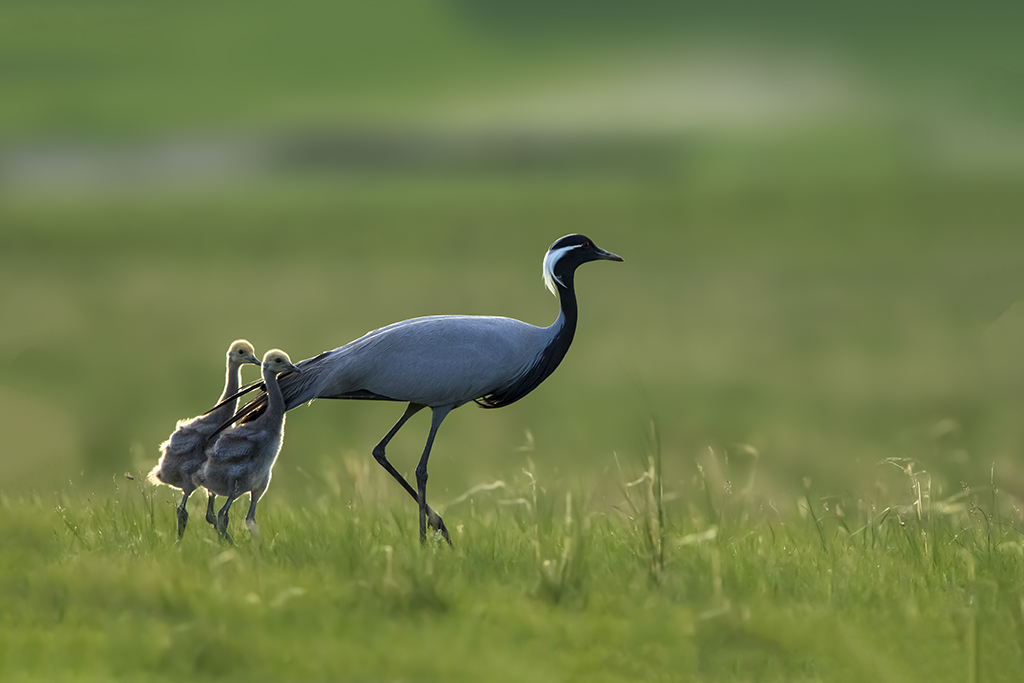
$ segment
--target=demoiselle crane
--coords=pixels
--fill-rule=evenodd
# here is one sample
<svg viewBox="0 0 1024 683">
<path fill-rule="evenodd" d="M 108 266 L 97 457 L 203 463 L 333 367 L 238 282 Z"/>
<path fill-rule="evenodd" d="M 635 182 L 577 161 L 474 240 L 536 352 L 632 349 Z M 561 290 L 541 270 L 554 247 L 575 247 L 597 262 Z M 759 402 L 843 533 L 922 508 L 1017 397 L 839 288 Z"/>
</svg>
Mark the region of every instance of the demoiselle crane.
<svg viewBox="0 0 1024 683">
<path fill-rule="evenodd" d="M 543 260 L 543 279 L 548 289 L 560 299 L 560 312 L 553 325 L 543 328 L 505 317 L 442 315 L 405 320 L 371 332 L 343 346 L 298 363 L 301 372 L 280 378 L 286 411 L 317 398 L 399 401 L 409 403 L 403 414 L 373 450 L 374 459 L 418 502 L 420 539 L 425 542 L 427 524 L 450 543 L 450 537 L 441 517 L 426 504 L 427 462 L 439 426 L 452 410 L 473 400 L 487 409 L 508 406 L 532 391 L 557 368 L 573 340 L 578 313 L 573 274 L 582 263 L 600 260 L 623 261 L 620 257 L 596 246 L 588 237 L 572 233 L 553 242 Z M 385 448 L 408 419 L 427 406 L 433 410 L 427 441 L 415 471 L 417 488 L 413 488 L 386 458 Z M 264 410 L 268 400 L 266 390 L 236 412 L 231 420 L 246 423 Z"/>
<path fill-rule="evenodd" d="M 265 354 L 262 364 L 263 383 L 268 400 L 266 408 L 257 418 L 225 430 L 208 445 L 205 463 L 193 476 L 194 485 L 206 487 L 210 492 L 228 497 L 217 516 L 217 528 L 227 540 L 232 541 L 227 529 L 229 509 L 234 501 L 245 493 L 250 493 L 251 501 L 245 521 L 251 535 L 258 538 L 259 530 L 255 518 L 256 505 L 268 488 L 272 475 L 272 469 L 282 445 L 285 421 L 285 404 L 279 384 L 278 374 L 299 372 L 285 352 L 273 348 Z"/>
<path fill-rule="evenodd" d="M 211 437 L 225 421 L 231 418 L 236 408 L 236 399 L 230 398 L 239 391 L 241 366 L 246 363 L 259 364 L 252 345 L 247 340 L 235 340 L 227 350 L 227 362 L 226 381 L 221 400 L 216 409 L 200 416 L 178 421 L 175 430 L 159 447 L 161 455 L 157 464 L 147 477 L 154 485 L 165 484 L 182 490 L 183 496 L 177 510 L 177 532 L 180 539 L 185 531 L 188 518 L 186 503 L 196 487 L 193 482 L 193 474 L 202 466 L 206 459 L 205 450 Z M 208 501 L 207 519 L 213 523 L 213 493 Z"/>
</svg>

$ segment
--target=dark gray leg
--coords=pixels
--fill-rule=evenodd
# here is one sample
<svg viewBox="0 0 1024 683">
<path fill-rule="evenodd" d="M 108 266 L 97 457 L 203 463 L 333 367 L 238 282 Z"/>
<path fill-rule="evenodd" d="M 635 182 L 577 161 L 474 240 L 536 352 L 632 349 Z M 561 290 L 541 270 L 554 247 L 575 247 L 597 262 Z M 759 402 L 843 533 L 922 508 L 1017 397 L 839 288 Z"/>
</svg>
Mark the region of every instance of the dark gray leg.
<svg viewBox="0 0 1024 683">
<path fill-rule="evenodd" d="M 416 491 L 407 481 L 391 464 L 386 457 L 385 450 L 387 445 L 407 420 L 426 406 L 419 404 L 410 403 L 401 417 L 388 433 L 373 449 L 373 455 L 377 461 L 394 479 L 400 483 L 413 499 L 419 501 L 419 496 Z M 450 544 L 450 537 L 441 517 L 428 506 L 427 510 L 428 520 L 431 528 L 441 533 L 444 539 Z"/>
<path fill-rule="evenodd" d="M 182 499 L 177 509 L 177 532 L 179 541 L 183 536 L 188 518 L 188 513 L 186 507 L 187 502 L 190 496 L 195 489 L 194 487 L 190 487 L 187 485 L 182 489 L 183 493 Z"/>
<path fill-rule="evenodd" d="M 211 491 L 208 490 L 208 502 L 206 514 L 206 521 L 216 529 L 217 527 L 217 518 L 215 514 L 214 505 L 216 495 Z"/>
<path fill-rule="evenodd" d="M 453 410 L 451 406 L 433 407 L 432 412 L 431 426 L 422 456 L 416 469 L 416 473 L 418 488 L 419 524 L 421 543 L 426 541 L 426 524 L 428 507 L 426 503 L 427 463 L 432 446 L 437 430 L 449 412 Z"/>
<path fill-rule="evenodd" d="M 217 522 L 217 529 L 228 542 L 233 544 L 233 540 L 227 530 L 229 519 L 229 509 L 233 502 L 237 499 L 240 494 L 235 490 L 236 486 L 233 482 L 231 489 L 231 495 L 228 496 L 225 504 L 218 513 Z"/>
<path fill-rule="evenodd" d="M 251 537 L 255 540 L 260 539 L 260 534 L 258 525 L 255 519 L 255 512 L 257 503 L 262 497 L 269 485 L 269 480 L 262 484 L 259 488 L 250 492 L 251 498 L 251 502 L 245 522 L 250 532 Z"/>
<path fill-rule="evenodd" d="M 385 450 L 387 445 L 393 438 L 404 424 L 415 414 L 427 406 L 410 402 L 403 414 L 392 428 L 373 449 L 373 455 L 379 464 L 384 467 L 387 472 L 403 486 L 414 499 L 417 497 L 417 493 L 397 470 L 395 470 L 386 457 Z"/>
</svg>

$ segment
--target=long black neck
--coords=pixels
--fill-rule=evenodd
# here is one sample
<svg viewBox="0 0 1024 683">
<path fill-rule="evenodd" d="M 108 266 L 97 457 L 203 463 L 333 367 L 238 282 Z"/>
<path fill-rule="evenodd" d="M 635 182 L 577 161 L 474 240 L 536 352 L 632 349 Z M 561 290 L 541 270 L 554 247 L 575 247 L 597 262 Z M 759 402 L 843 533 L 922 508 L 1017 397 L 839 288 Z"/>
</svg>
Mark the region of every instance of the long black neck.
<svg viewBox="0 0 1024 683">
<path fill-rule="evenodd" d="M 537 364 L 549 367 L 545 374 L 538 380 L 537 384 L 551 374 L 565 356 L 574 338 L 578 317 L 578 309 L 573 280 L 573 273 L 569 273 L 565 278 L 566 282 L 564 286 L 560 283 L 556 283 L 560 304 L 560 314 L 554 323 L 547 329 L 553 333 L 548 344 L 541 354 Z"/>
<path fill-rule="evenodd" d="M 477 403 L 486 408 L 496 408 L 510 405 L 529 393 L 554 372 L 566 354 L 574 338 L 578 316 L 577 302 L 574 289 L 573 272 L 563 276 L 564 283 L 555 282 L 560 302 L 560 313 L 555 322 L 547 329 L 550 338 L 532 366 L 509 386 L 500 388 L 485 396 L 477 399 Z"/>
<path fill-rule="evenodd" d="M 578 309 L 574 286 L 574 272 L 570 272 L 565 277 L 566 282 L 564 286 L 556 281 L 556 288 L 559 294 L 560 306 L 560 320 L 556 320 L 552 327 L 560 326 L 558 335 L 565 335 L 564 347 L 559 360 L 563 357 L 574 337 L 578 316 Z"/>
</svg>

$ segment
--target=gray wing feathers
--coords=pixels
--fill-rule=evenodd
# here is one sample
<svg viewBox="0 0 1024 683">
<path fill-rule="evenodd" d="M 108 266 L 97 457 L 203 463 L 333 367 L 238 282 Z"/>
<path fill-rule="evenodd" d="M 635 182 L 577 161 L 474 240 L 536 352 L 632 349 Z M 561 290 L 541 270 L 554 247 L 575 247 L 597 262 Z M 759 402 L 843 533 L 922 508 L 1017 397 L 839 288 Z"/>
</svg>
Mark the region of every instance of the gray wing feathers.
<svg viewBox="0 0 1024 683">
<path fill-rule="evenodd" d="M 298 364 L 302 372 L 282 377 L 281 386 L 289 409 L 316 398 L 340 398 L 349 393 L 362 390 L 390 399 L 432 405 L 461 405 L 510 383 L 529 368 L 546 344 L 551 331 L 508 318 L 477 316 L 434 316 L 405 321 L 375 330 L 344 346 Z"/>
</svg>

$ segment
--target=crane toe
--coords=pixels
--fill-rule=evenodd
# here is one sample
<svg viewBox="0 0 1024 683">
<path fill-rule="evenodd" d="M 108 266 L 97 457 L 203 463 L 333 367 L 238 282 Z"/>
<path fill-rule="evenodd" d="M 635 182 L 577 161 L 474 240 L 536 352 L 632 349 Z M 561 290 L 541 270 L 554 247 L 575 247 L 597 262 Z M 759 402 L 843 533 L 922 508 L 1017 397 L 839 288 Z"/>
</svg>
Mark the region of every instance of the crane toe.
<svg viewBox="0 0 1024 683">
<path fill-rule="evenodd" d="M 443 539 L 450 545 L 452 545 L 448 531 L 443 522 L 442 518 L 434 511 L 428 508 L 428 517 L 427 521 L 430 528 L 436 533 L 440 533 Z"/>
</svg>

